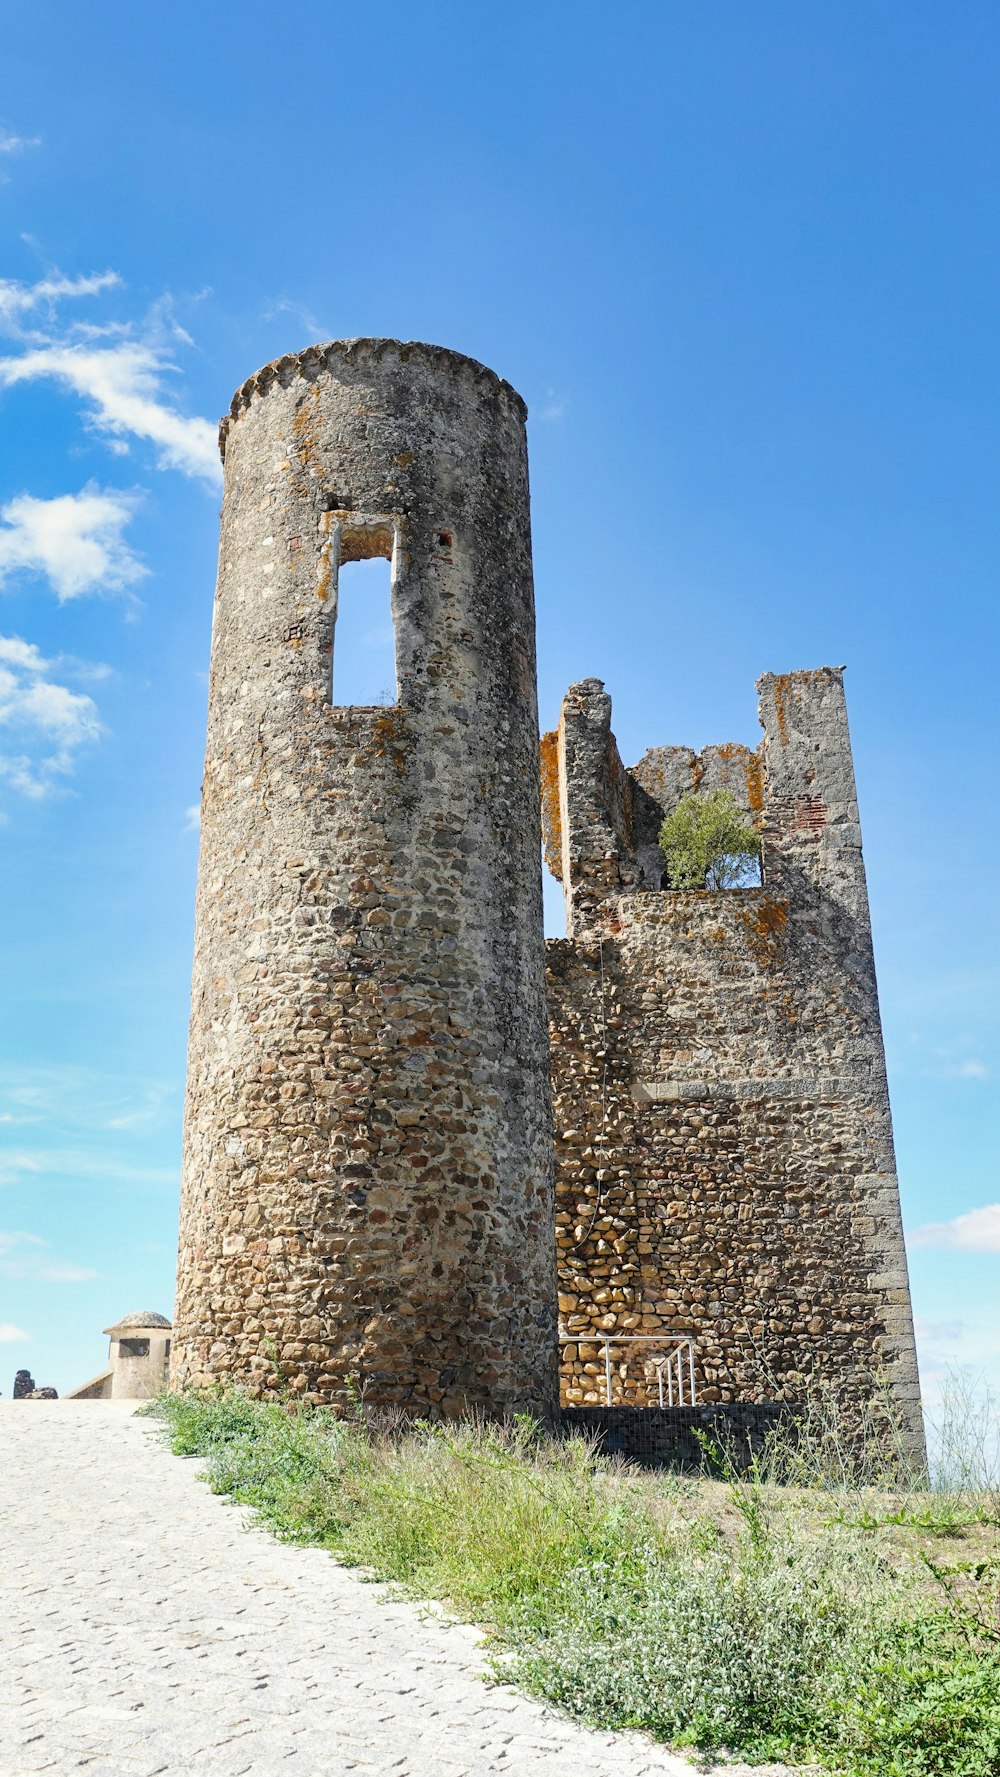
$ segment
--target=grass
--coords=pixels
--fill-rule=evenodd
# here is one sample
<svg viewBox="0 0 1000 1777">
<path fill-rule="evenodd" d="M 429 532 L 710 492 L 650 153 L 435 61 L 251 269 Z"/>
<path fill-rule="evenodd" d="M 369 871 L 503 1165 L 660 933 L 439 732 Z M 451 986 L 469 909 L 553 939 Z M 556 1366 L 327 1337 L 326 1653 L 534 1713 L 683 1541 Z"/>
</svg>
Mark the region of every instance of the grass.
<svg viewBox="0 0 1000 1777">
<path fill-rule="evenodd" d="M 235 1392 L 212 1397 L 168 1396 L 155 1406 L 176 1452 L 205 1458 L 211 1488 L 253 1507 L 280 1538 L 314 1545 L 487 1628 L 495 1673 L 593 1724 L 643 1729 L 676 1746 L 761 1761 L 811 1762 L 852 1777 L 996 1777 L 1000 1770 L 1000 1555 L 996 1524 L 1000 1492 L 968 1452 L 948 1451 L 935 1487 L 906 1471 L 890 1441 L 873 1435 L 852 1465 L 830 1409 L 822 1402 L 795 1442 L 776 1437 L 747 1476 L 738 1475 L 721 1450 L 708 1453 L 720 1479 L 645 1473 L 601 1457 L 582 1439 L 554 1442 L 529 1423 L 418 1425 L 336 1420 L 324 1411 L 250 1400 Z"/>
</svg>

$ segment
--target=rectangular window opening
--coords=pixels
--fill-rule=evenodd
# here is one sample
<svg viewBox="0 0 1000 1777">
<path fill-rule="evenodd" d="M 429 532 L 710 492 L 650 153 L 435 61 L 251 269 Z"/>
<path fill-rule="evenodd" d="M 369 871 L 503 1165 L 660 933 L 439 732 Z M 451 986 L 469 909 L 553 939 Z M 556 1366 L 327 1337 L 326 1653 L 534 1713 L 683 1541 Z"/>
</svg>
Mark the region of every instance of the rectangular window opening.
<svg viewBox="0 0 1000 1777">
<path fill-rule="evenodd" d="M 331 702 L 337 706 L 391 706 L 397 702 L 395 638 L 391 599 L 391 532 L 371 530 L 342 536 L 337 577 L 336 613 L 332 649 Z"/>
<path fill-rule="evenodd" d="M 686 877 L 677 882 L 671 880 L 669 869 L 662 872 L 660 879 L 660 888 L 668 893 L 677 889 L 705 888 L 714 891 L 723 891 L 761 888 L 763 884 L 762 860 L 760 856 L 747 853 L 721 854 L 709 867 L 703 880 L 695 882 Z"/>
<path fill-rule="evenodd" d="M 715 860 L 708 871 L 705 885 L 710 889 L 737 889 L 758 888 L 762 886 L 761 856 L 743 852 L 724 854 Z"/>
</svg>

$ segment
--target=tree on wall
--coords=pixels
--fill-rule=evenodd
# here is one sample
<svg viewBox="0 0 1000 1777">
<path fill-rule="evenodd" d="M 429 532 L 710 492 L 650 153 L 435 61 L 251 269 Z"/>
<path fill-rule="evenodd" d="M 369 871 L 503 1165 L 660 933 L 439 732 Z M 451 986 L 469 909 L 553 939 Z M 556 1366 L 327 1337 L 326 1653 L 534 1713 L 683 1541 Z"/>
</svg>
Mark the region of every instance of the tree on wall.
<svg viewBox="0 0 1000 1777">
<path fill-rule="evenodd" d="M 724 889 L 755 886 L 760 882 L 761 841 L 756 829 L 746 823 L 730 792 L 721 788 L 706 797 L 686 796 L 663 822 L 659 835 L 659 843 L 665 857 L 667 886 L 673 889 L 697 888 Z"/>
</svg>

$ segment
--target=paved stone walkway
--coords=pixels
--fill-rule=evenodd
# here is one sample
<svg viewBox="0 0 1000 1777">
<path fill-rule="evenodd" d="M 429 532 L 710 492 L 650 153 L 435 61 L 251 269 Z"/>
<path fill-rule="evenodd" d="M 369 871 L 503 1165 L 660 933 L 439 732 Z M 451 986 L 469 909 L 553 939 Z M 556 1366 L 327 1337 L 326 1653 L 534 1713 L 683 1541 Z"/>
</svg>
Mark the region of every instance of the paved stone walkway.
<svg viewBox="0 0 1000 1777">
<path fill-rule="evenodd" d="M 597 1733 L 579 1727 L 506 1687 L 485 1685 L 476 1631 L 443 1623 L 365 1583 L 319 1550 L 287 1547 L 247 1523 L 247 1514 L 208 1493 L 195 1463 L 173 1458 L 145 1421 L 110 1403 L 0 1403 L 0 1777 L 39 1772 L 92 1777 L 342 1777 L 355 1772 L 387 1777 L 688 1777 L 693 1767 L 637 1735 Z"/>
</svg>

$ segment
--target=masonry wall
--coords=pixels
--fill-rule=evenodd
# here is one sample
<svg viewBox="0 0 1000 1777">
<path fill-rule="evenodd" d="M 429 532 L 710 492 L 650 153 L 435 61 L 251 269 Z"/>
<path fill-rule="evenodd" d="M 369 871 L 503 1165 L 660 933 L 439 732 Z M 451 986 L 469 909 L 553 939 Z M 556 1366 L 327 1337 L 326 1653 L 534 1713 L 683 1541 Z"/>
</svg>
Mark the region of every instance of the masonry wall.
<svg viewBox="0 0 1000 1777">
<path fill-rule="evenodd" d="M 678 1407 L 606 1406 L 564 1407 L 559 1419 L 564 1436 L 583 1435 L 593 1440 L 604 1454 L 622 1456 L 643 1467 L 705 1471 L 705 1447 L 701 1439 L 708 1439 L 724 1456 L 725 1462 L 740 1471 L 748 1469 L 779 1433 L 783 1442 L 795 1442 L 797 1432 L 795 1405 L 783 1406 L 767 1401 Z"/>
<path fill-rule="evenodd" d="M 202 814 L 173 1377 L 200 1385 L 236 1379 L 261 1392 L 286 1383 L 307 1398 L 344 1404 L 358 1387 L 372 1403 L 428 1414 L 554 1410 L 557 1395 L 550 1100 L 542 947 L 534 632 L 524 406 L 512 388 L 474 361 L 432 347 L 366 340 L 321 346 L 266 367 L 239 390 L 223 429 L 225 485 Z M 391 556 L 398 696 L 389 708 L 333 707 L 330 688 L 339 562 L 371 554 Z"/>
<path fill-rule="evenodd" d="M 604 1401 L 604 1363 L 595 1334 L 693 1337 L 699 1399 L 728 1402 L 830 1390 L 855 1418 L 871 1398 L 876 1368 L 887 1376 L 915 1452 L 922 1449 L 918 1386 L 861 843 L 841 671 L 823 669 L 760 680 L 763 746 L 651 750 L 633 771 L 623 770 L 610 727 L 610 702 L 599 680 L 582 681 L 565 699 L 559 732 L 543 742 L 547 854 L 566 890 L 569 938 L 547 945 L 556 1145 L 557 1228 L 564 1401 L 569 1407 Z M 763 887 L 729 891 L 664 891 L 656 836 L 665 813 L 686 793 L 702 794 L 724 784 L 763 833 Z M 651 1350 L 622 1344 L 615 1349 L 615 1401 L 644 1405 L 656 1399 Z"/>
</svg>

